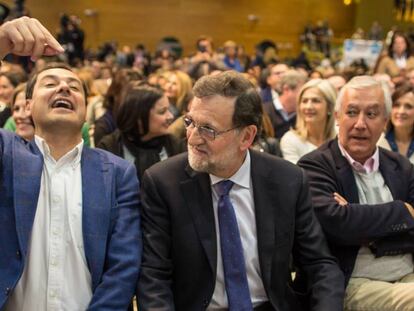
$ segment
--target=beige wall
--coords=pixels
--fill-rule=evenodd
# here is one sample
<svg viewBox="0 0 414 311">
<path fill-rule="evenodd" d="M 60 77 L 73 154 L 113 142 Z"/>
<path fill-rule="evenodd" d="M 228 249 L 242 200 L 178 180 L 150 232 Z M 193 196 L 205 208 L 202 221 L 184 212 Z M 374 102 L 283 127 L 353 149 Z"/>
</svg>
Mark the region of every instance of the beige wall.
<svg viewBox="0 0 414 311">
<path fill-rule="evenodd" d="M 193 51 L 196 38 L 201 34 L 213 36 L 216 47 L 228 39 L 232 39 L 244 45 L 248 51 L 252 52 L 255 44 L 264 39 L 271 39 L 281 44 L 282 56 L 295 56 L 299 49 L 298 37 L 307 22 L 315 22 L 320 19 L 328 20 L 336 36 L 342 38 L 349 36 L 353 31 L 355 20 L 355 6 L 344 6 L 342 0 L 177 0 L 156 0 L 152 1 L 134 0 L 120 0 L 116 1 L 98 0 L 27 0 L 26 5 L 32 16 L 41 20 L 48 28 L 56 31 L 58 28 L 59 14 L 63 12 L 80 15 L 86 35 L 86 46 L 96 47 L 100 43 L 106 40 L 116 39 L 121 45 L 126 44 L 134 45 L 138 42 L 142 42 L 153 51 L 162 36 L 174 36 L 180 39 L 187 54 Z M 95 17 L 87 17 L 84 13 L 85 9 L 96 9 L 98 13 Z M 257 22 L 248 21 L 248 14 L 255 14 L 258 18 Z"/>
</svg>

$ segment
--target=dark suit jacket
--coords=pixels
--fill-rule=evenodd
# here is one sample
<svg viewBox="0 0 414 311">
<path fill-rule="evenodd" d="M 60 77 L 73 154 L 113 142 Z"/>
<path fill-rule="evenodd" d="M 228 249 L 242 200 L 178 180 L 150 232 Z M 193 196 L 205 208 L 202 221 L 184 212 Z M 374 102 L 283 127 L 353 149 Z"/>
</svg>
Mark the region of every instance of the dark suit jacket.
<svg viewBox="0 0 414 311">
<path fill-rule="evenodd" d="M 102 150 L 95 150 L 84 146 L 81 158 L 82 186 L 82 226 L 85 255 L 92 280 L 92 289 L 93 295 L 88 310 L 126 310 L 133 295 L 138 275 L 141 255 L 141 235 L 140 228 L 138 186 L 134 167 L 129 163 Z M 43 157 L 34 141 L 27 143 L 12 133 L 0 129 L 0 309 L 3 307 L 9 295 L 20 278 L 24 268 L 40 189 L 43 164 Z"/>
<path fill-rule="evenodd" d="M 214 216 L 209 174 L 205 173 L 197 173 L 188 166 L 187 153 L 183 153 L 167 160 L 156 164 L 145 172 L 142 185 L 143 197 L 142 224 L 144 244 L 143 260 L 138 284 L 137 299 L 141 311 L 150 310 L 204 310 L 209 304 L 214 292 L 217 261 L 217 247 Z M 319 224 L 312 210 L 308 188 L 303 171 L 297 167 L 273 156 L 251 150 L 251 174 L 255 205 L 259 261 L 264 286 L 268 297 L 275 310 L 294 310 L 295 297 L 291 287 L 291 276 L 289 268 L 289 259 L 292 252 L 295 263 L 308 275 L 309 292 L 312 297 L 310 304 L 313 310 L 342 310 L 343 288 L 343 276 L 329 252 Z"/>
<path fill-rule="evenodd" d="M 268 102 L 263 102 L 263 108 L 265 112 L 269 115 L 275 134 L 275 138 L 279 139 L 291 128 L 295 126 L 296 120 L 296 116 L 295 116 L 288 121 L 285 121 L 278 111 L 276 109 L 272 101 L 266 101 Z"/>
<path fill-rule="evenodd" d="M 414 221 L 403 202 L 414 203 L 414 172 L 413 167 L 408 160 L 400 155 L 381 148 L 379 150 L 380 171 L 395 200 L 388 203 L 369 205 L 359 203 L 358 192 L 354 175 L 351 167 L 346 158 L 342 156 L 336 138 L 326 143 L 316 150 L 303 157 L 297 164 L 305 169 L 309 178 L 312 195 L 312 200 L 315 211 L 325 232 L 332 252 L 338 259 L 347 281 L 351 276 L 358 251 L 362 244 L 370 244 L 372 249 L 377 256 L 405 253 L 414 251 L 414 238 L 409 230 L 414 230 Z M 342 208 L 333 198 L 333 192 L 338 192 L 350 203 Z"/>
</svg>

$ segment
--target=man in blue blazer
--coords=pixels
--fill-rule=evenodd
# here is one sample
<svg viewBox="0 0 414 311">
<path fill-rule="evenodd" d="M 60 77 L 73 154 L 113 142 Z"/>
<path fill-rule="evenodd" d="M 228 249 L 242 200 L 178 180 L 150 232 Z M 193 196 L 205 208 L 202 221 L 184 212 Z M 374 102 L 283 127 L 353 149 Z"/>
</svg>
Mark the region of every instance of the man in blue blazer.
<svg viewBox="0 0 414 311">
<path fill-rule="evenodd" d="M 139 187 L 134 167 L 127 162 L 102 150 L 93 150 L 83 146 L 81 127 L 85 120 L 86 102 L 86 91 L 78 76 L 63 64 L 56 64 L 39 71 L 29 82 L 27 88 L 27 106 L 31 111 L 35 129 L 35 139 L 29 143 L 14 134 L 0 131 L 0 310 L 126 310 L 134 293 L 140 265 L 141 246 L 139 208 Z M 52 55 L 63 50 L 46 29 L 36 20 L 25 17 L 2 25 L 0 29 L 0 57 L 10 53 L 38 57 L 43 54 Z"/>
</svg>

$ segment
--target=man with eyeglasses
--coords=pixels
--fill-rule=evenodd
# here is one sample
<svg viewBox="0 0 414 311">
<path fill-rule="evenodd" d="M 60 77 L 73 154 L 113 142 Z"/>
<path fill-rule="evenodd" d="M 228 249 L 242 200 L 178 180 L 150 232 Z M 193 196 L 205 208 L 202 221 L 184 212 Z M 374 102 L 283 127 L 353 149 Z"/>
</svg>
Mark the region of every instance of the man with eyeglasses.
<svg viewBox="0 0 414 311">
<path fill-rule="evenodd" d="M 300 310 L 298 298 L 293 290 L 289 264 L 291 253 L 297 269 L 297 285 L 303 292 L 306 309 L 317 310 L 342 310 L 343 292 L 343 277 L 334 259 L 329 253 L 322 231 L 313 213 L 307 183 L 303 172 L 297 167 L 275 157 L 249 149 L 261 127 L 262 113 L 261 100 L 253 85 L 240 74 L 230 71 L 211 76 L 205 76 L 196 83 L 193 90 L 195 97 L 184 120 L 187 130 L 188 152 L 159 163 L 146 171 L 143 178 L 143 194 L 142 224 L 144 245 L 143 259 L 137 291 L 139 310 Z"/>
</svg>

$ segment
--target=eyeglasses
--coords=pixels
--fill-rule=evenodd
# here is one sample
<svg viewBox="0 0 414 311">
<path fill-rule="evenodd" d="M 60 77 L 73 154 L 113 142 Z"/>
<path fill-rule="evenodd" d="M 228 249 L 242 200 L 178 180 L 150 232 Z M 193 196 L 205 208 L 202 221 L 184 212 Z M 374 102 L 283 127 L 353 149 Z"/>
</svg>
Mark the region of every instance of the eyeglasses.
<svg viewBox="0 0 414 311">
<path fill-rule="evenodd" d="M 194 121 L 190 118 L 188 117 L 184 117 L 184 124 L 187 130 L 194 128 L 197 128 L 198 130 L 199 135 L 203 138 L 207 140 L 213 140 L 218 136 L 236 129 L 240 127 L 240 126 L 235 127 L 227 130 L 221 131 L 217 131 L 213 129 L 208 126 L 202 126 L 196 125 Z"/>
</svg>

